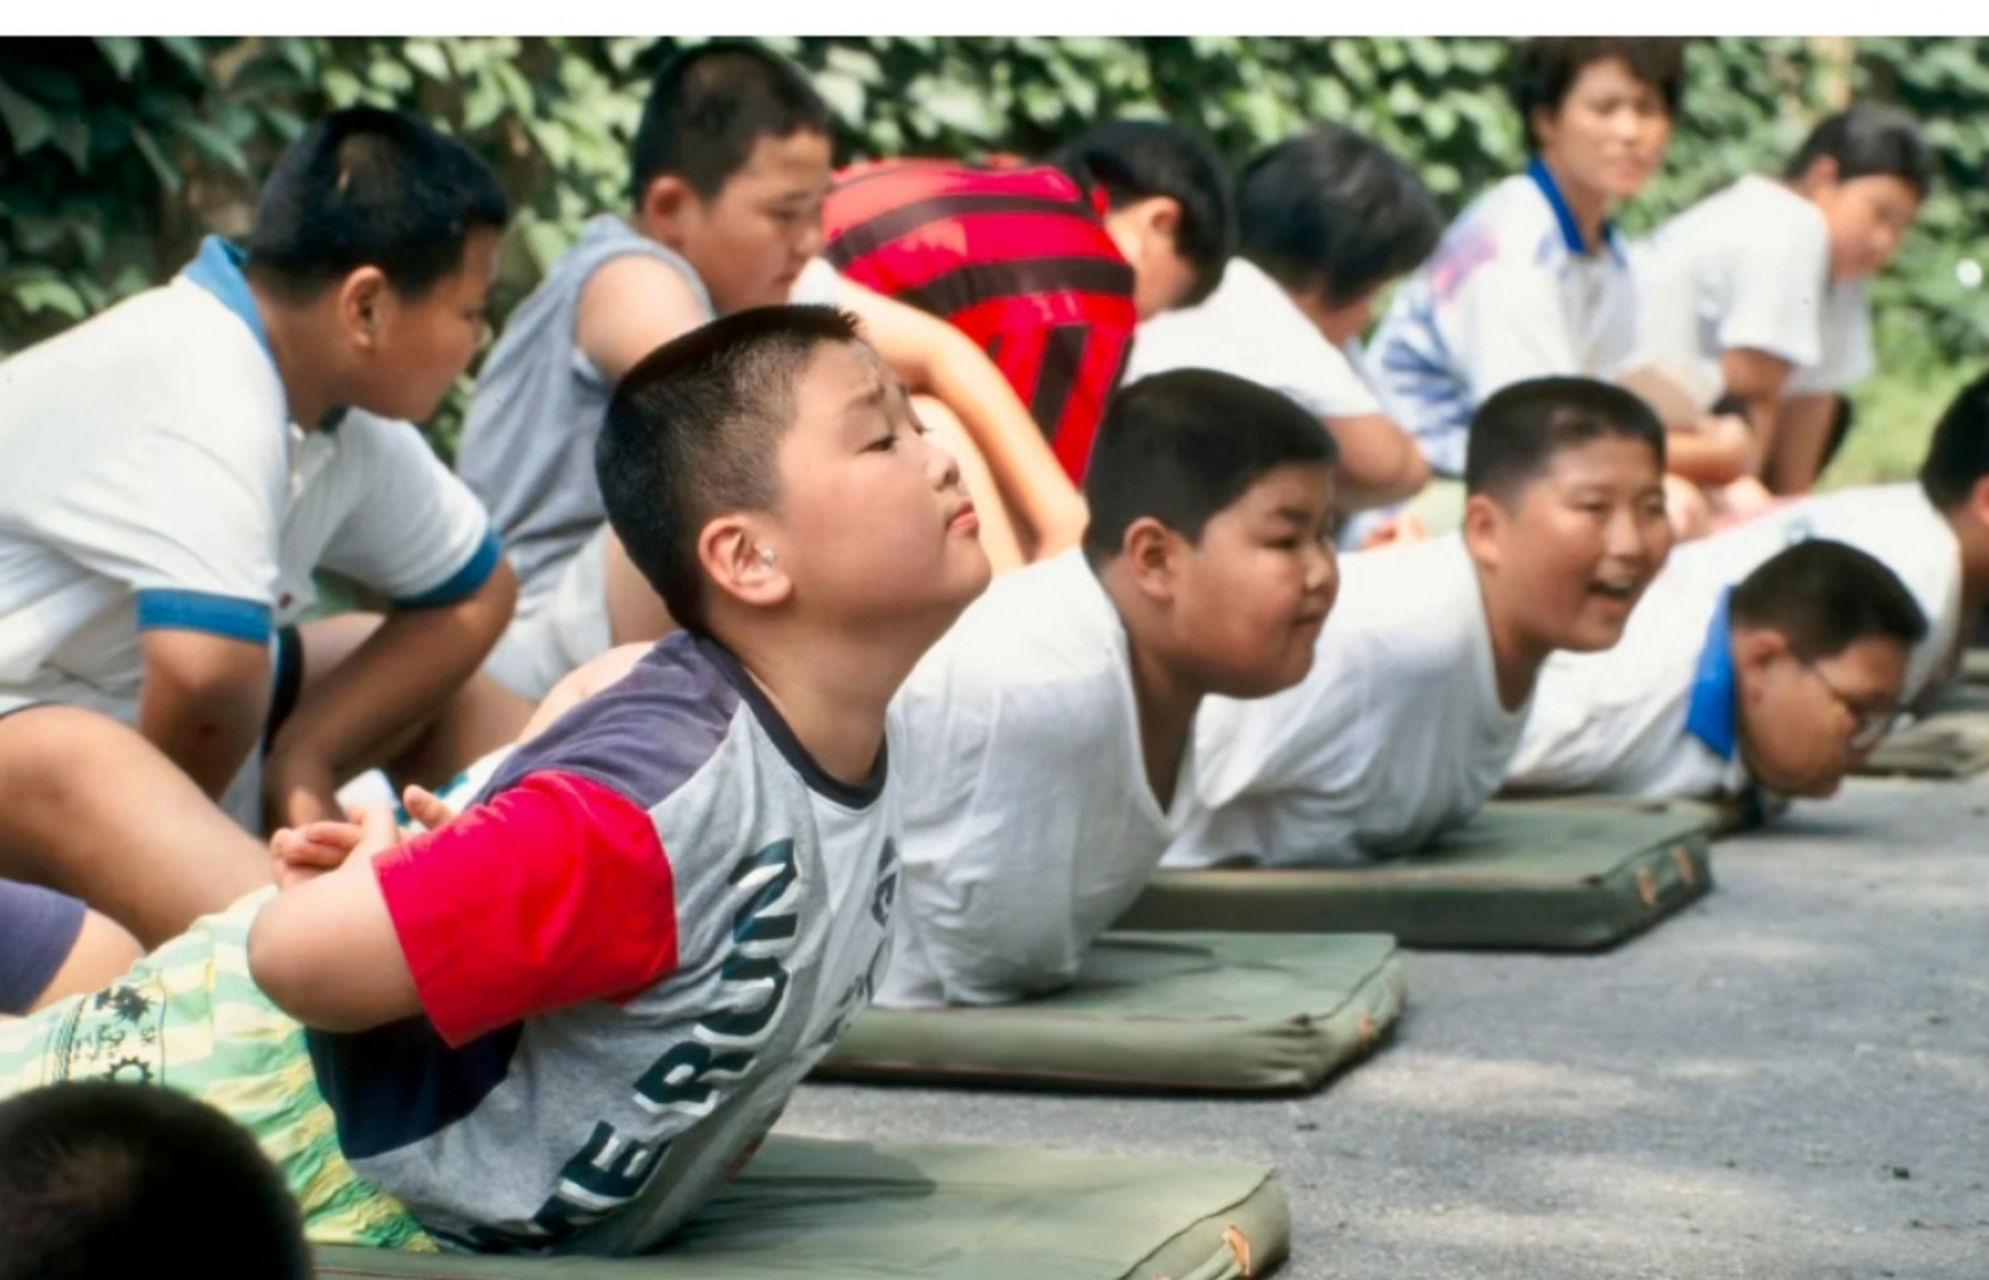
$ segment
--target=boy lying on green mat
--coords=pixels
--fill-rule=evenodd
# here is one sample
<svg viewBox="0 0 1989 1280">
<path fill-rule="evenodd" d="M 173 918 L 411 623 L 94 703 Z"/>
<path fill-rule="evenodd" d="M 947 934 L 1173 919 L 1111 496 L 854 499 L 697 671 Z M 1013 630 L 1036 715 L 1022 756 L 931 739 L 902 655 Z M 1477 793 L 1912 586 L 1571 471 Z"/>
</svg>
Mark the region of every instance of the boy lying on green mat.
<svg viewBox="0 0 1989 1280">
<path fill-rule="evenodd" d="M 1897 714 L 1910 652 L 1927 634 L 1926 618 L 1903 583 L 1877 559 L 1846 544 L 1820 538 L 1798 542 L 1770 558 L 1733 589 L 1696 575 L 1668 575 L 1647 594 L 1618 646 L 1604 653 L 1555 655 L 1542 674 L 1532 714 L 1508 773 L 1508 786 L 1518 792 L 1597 792 L 1655 799 L 1722 799 L 1741 795 L 1756 783 L 1776 794 L 1829 797 L 1881 740 Z"/>
<path fill-rule="evenodd" d="M 902 834 L 886 760 L 902 757 L 885 712 L 901 680 L 989 580 L 973 510 L 950 459 L 925 442 L 902 389 L 844 316 L 823 308 L 764 308 L 727 316 L 657 349 L 618 385 L 601 437 L 599 475 L 613 527 L 683 627 L 624 677 L 511 754 L 458 821 L 404 843 L 384 810 L 282 833 L 272 843 L 276 884 L 197 924 L 105 991 L 0 1027 L 0 1095 L 74 1077 L 149 1081 L 203 1096 L 256 1134 L 297 1195 L 314 1242 L 623 1254 L 655 1246 L 720 1187 L 774 1123 L 792 1089 L 870 1000 L 886 964 Z"/>
<path fill-rule="evenodd" d="M 1498 787 L 1524 723 L 1540 668 L 1554 650 L 1604 650 L 1617 642 L 1638 598 L 1664 563 L 1671 541 L 1663 484 L 1665 435 L 1652 411 L 1627 391 L 1590 379 L 1557 377 L 1513 383 L 1483 401 L 1471 423 L 1464 466 L 1468 500 L 1461 534 L 1346 557 L 1340 602 L 1308 676 L 1294 689 L 1260 701 L 1209 700 L 1196 724 L 1194 781 L 1166 865 L 1193 868 L 1235 860 L 1277 866 L 1359 865 L 1420 850 L 1444 827 L 1470 819 Z"/>
</svg>

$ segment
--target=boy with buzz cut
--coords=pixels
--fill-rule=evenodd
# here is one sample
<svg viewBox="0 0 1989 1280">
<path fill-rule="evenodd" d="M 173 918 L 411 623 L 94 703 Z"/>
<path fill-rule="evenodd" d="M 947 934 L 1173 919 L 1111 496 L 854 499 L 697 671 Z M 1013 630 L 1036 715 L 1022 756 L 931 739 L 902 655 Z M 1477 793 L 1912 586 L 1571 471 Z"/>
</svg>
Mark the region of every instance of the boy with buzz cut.
<svg viewBox="0 0 1989 1280">
<path fill-rule="evenodd" d="M 675 625 L 608 527 L 594 470 L 594 443 L 615 382 L 650 350 L 714 318 L 748 308 L 792 302 L 838 303 L 859 317 L 868 340 L 907 385 L 944 403 L 920 412 L 947 433 L 964 431 L 1045 547 L 1072 546 L 1082 528 L 1082 504 L 1029 414 L 988 358 L 946 322 L 839 279 L 820 252 L 822 203 L 832 181 L 832 113 L 800 69 L 752 43 L 717 41 L 681 52 L 659 71 L 648 94 L 630 156 L 630 212 L 596 216 L 516 311 L 485 361 L 466 418 L 457 470 L 491 512 L 521 580 L 518 614 L 486 667 L 514 695 L 513 731 L 559 678 L 616 644 L 654 640 Z M 1005 564 L 1020 562 L 1014 531 L 1004 530 Z"/>
<path fill-rule="evenodd" d="M 1508 787 L 1519 793 L 1593 792 L 1650 798 L 1715 800 L 1738 797 L 1756 783 L 1778 795 L 1830 797 L 1886 734 L 1898 713 L 1909 651 L 1926 636 L 1926 619 L 1899 578 L 1872 556 L 1840 542 L 1817 538 L 1787 546 L 1730 588 L 1691 578 L 1671 577 L 1650 591 L 1617 648 L 1603 653 L 1556 655 L 1543 673 L 1533 713 L 1508 773 Z"/>
<path fill-rule="evenodd" d="M 1878 559 L 1909 589 L 1928 626 L 1909 657 L 1903 696 L 1909 704 L 1919 703 L 1953 672 L 1966 638 L 1966 624 L 1989 599 L 1989 374 L 1966 385 L 1946 407 L 1932 435 L 1917 481 L 1845 489 L 1783 505 L 1757 518 L 1679 549 L 1663 576 L 1693 579 L 1710 592 L 1731 585 L 1789 544 L 1814 536 L 1845 543 Z"/>
<path fill-rule="evenodd" d="M 1356 865 L 1413 854 L 1444 828 L 1470 819 L 1499 786 L 1528 714 L 1540 668 L 1556 650 L 1595 651 L 1615 645 L 1636 602 L 1666 559 L 1671 539 L 1663 497 L 1664 434 L 1652 411 L 1626 390 L 1584 378 L 1545 378 L 1516 383 L 1487 398 L 1471 424 L 1462 533 L 1345 558 L 1338 606 L 1307 678 L 1292 690 L 1256 702 L 1210 699 L 1197 723 L 1195 781 L 1166 864 L 1197 868 L 1235 861 L 1272 866 Z"/>
<path fill-rule="evenodd" d="M 1775 494 L 1807 493 L 1836 444 L 1833 423 L 1845 392 L 1872 370 L 1874 359 L 1865 281 L 1888 265 L 1932 188 L 1937 158 L 1911 119 L 1893 108 L 1861 103 L 1821 121 L 1791 158 L 1781 178 L 1747 175 L 1664 223 L 1640 249 L 1636 262 L 1639 360 L 1654 374 L 1673 380 L 1687 405 L 1703 413 L 1721 400 L 1736 401 L 1752 430 L 1735 474 L 1758 475 Z"/>
<path fill-rule="evenodd" d="M 1136 898 L 1158 865 L 1190 778 L 1190 739 L 1197 708 L 1206 696 L 1258 697 L 1288 687 L 1304 675 L 1336 591 L 1336 561 L 1329 542 L 1334 444 L 1315 419 L 1278 392 L 1217 372 L 1188 370 L 1156 376 L 1121 391 L 1106 412 L 1085 489 L 1093 519 L 1081 549 L 1001 578 L 911 674 L 893 709 L 913 750 L 902 769 L 905 815 L 897 949 L 877 1001 L 892 1006 L 999 1003 L 1057 990 L 1073 981 L 1086 948 Z"/>
<path fill-rule="evenodd" d="M 1199 305 L 1143 323 L 1127 376 L 1129 382 L 1174 368 L 1214 368 L 1284 392 L 1325 424 L 1339 447 L 1337 499 L 1344 513 L 1407 500 L 1421 489 L 1430 473 L 1414 440 L 1386 414 L 1356 366 L 1356 341 L 1368 325 L 1375 297 L 1388 283 L 1418 266 L 1435 248 L 1442 226 L 1438 209 L 1420 179 L 1387 150 L 1351 130 L 1321 124 L 1257 155 L 1244 169 L 1238 185 L 1238 252 L 1214 293 Z"/>
<path fill-rule="evenodd" d="M 475 691 L 471 678 L 508 621 L 516 587 L 483 511 L 406 421 L 426 418 L 478 349 L 508 205 L 491 172 L 466 149 L 410 117 L 356 107 L 313 124 L 276 164 L 244 249 L 211 237 L 180 275 L 8 360 L 0 380 L 0 767 L 0 876 L 50 885 L 82 898 L 154 946 L 266 880 L 266 852 L 249 830 L 331 814 L 336 784 L 444 729 Z M 397 602 L 390 617 L 302 624 L 316 568 L 335 568 Z M 0 918 L 0 950 L 34 945 Z"/>
<path fill-rule="evenodd" d="M 276 884 L 199 923 L 104 992 L 0 1028 L 0 1094 L 59 1080 L 118 1076 L 200 1094 L 255 1133 L 290 1183 L 312 1242 L 616 1255 L 650 1250 L 693 1214 L 754 1149 L 802 1078 L 869 1001 L 887 960 L 898 867 L 901 739 L 886 713 L 900 682 L 989 580 L 972 511 L 950 459 L 925 441 L 902 387 L 840 312 L 784 306 L 738 312 L 658 349 L 622 377 L 600 435 L 600 480 L 610 520 L 683 626 L 614 684 L 511 754 L 459 819 L 404 843 L 385 808 L 278 834 L 271 847 Z"/>
</svg>

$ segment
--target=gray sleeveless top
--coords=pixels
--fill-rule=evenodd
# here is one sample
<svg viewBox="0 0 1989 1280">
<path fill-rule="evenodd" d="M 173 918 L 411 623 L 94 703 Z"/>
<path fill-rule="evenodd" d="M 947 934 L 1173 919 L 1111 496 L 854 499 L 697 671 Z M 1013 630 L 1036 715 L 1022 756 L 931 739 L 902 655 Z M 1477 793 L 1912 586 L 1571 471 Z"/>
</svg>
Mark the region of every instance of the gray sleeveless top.
<svg viewBox="0 0 1989 1280">
<path fill-rule="evenodd" d="M 488 509 L 521 585 L 520 611 L 550 591 L 561 569 L 606 518 L 594 469 L 595 446 L 613 387 L 578 348 L 575 340 L 579 300 L 596 269 L 617 258 L 636 253 L 661 260 L 681 273 L 710 317 L 713 308 L 704 284 L 687 261 L 672 249 L 639 235 L 617 215 L 599 215 L 588 222 L 570 250 L 557 261 L 545 279 L 513 313 L 483 366 L 467 415 L 458 453 L 457 472 Z"/>
</svg>

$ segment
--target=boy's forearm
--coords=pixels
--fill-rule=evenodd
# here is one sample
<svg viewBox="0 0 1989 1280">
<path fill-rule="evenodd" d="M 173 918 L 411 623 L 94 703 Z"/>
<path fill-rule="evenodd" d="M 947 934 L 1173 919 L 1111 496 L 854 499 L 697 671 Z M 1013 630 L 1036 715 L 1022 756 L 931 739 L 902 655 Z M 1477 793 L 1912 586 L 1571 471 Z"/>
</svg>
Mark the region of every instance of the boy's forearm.
<svg viewBox="0 0 1989 1280">
<path fill-rule="evenodd" d="M 138 731 L 212 798 L 219 800 L 255 747 L 267 715 L 269 696 L 269 662 L 267 648 L 191 633 L 153 631 L 140 637 L 145 660 L 139 700 Z"/>
<path fill-rule="evenodd" d="M 1389 419 L 1379 414 L 1324 421 L 1338 448 L 1340 457 L 1336 468 L 1335 505 L 1343 512 L 1357 512 L 1412 499 L 1427 483 L 1431 473 L 1416 441 Z"/>
<path fill-rule="evenodd" d="M 392 613 L 352 655 L 312 685 L 273 741 L 265 771 L 265 791 L 277 822 L 291 825 L 342 817 L 331 795 L 343 779 L 392 755 L 473 675 L 507 626 L 515 598 L 515 577 L 503 562 L 477 593 L 455 604 Z"/>
<path fill-rule="evenodd" d="M 249 933 L 248 955 L 251 978 L 276 1006 L 309 1028 L 334 1032 L 357 1032 L 416 1015 L 424 1009 L 370 860 L 356 857 L 345 867 L 275 896 L 259 913 Z"/>
</svg>

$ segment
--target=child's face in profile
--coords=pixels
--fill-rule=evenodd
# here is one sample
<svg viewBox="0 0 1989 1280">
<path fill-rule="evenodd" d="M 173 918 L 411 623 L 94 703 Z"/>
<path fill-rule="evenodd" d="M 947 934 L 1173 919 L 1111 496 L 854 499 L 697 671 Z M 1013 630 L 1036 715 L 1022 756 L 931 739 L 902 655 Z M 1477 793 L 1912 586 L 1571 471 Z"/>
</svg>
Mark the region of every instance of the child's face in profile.
<svg viewBox="0 0 1989 1280">
<path fill-rule="evenodd" d="M 1339 576 L 1336 555 L 1328 540 L 1333 494 L 1332 471 L 1324 465 L 1289 465 L 1268 472 L 1231 505 L 1206 521 L 1199 543 L 1189 549 L 1176 584 L 1174 608 L 1186 662 L 1206 692 L 1240 698 L 1261 697 L 1298 684 L 1311 669 L 1316 643 L 1338 592 Z"/>
<path fill-rule="evenodd" d="M 1470 501 L 1486 504 L 1486 548 L 1497 560 L 1496 586 L 1502 611 L 1518 631 L 1542 650 L 1597 651 L 1615 646 L 1636 602 L 1667 560 L 1672 540 L 1660 468 L 1653 448 L 1642 439 L 1608 435 L 1560 449 L 1543 472 L 1507 505 L 1481 494 Z"/>
<path fill-rule="evenodd" d="M 987 585 L 991 568 L 978 539 L 979 522 L 952 457 L 931 443 L 914 417 L 904 387 L 866 344 L 822 345 L 795 392 L 795 420 L 776 453 L 781 495 L 772 514 L 779 521 L 778 560 L 793 584 L 794 598 L 822 615 L 879 629 L 910 623 L 936 638 Z"/>
<path fill-rule="evenodd" d="M 1890 175 L 1867 175 L 1847 180 L 1812 183 L 1810 195 L 1824 215 L 1830 237 L 1832 278 L 1847 281 L 1872 275 L 1888 266 L 1918 214 L 1921 201 L 1914 189 L 1901 179 Z"/>
<path fill-rule="evenodd" d="M 728 314 L 754 307 L 787 304 L 796 278 L 822 245 L 822 206 L 833 179 L 831 141 L 824 135 L 804 130 L 783 138 L 759 137 L 745 165 L 729 177 L 716 195 L 707 201 L 693 193 L 687 196 L 678 228 L 678 248 L 700 275 L 719 314 Z"/>
<path fill-rule="evenodd" d="M 1778 632 L 1742 632 L 1736 639 L 1736 677 L 1739 701 L 1739 733 L 1742 758 L 1755 778 L 1770 789 L 1789 795 L 1822 798 L 1836 793 L 1844 777 L 1863 763 L 1895 715 L 1904 684 L 1908 653 L 1897 640 L 1869 636 L 1853 643 L 1838 654 L 1807 663 L 1797 656 Z"/>
<path fill-rule="evenodd" d="M 466 371 L 488 334 L 487 309 L 498 267 L 500 236 L 493 230 L 477 228 L 466 236 L 462 260 L 457 270 L 412 301 L 385 287 L 374 300 L 370 348 L 363 353 L 363 398 L 355 397 L 356 405 L 378 415 L 421 423 L 431 417 L 454 381 Z"/>
</svg>

